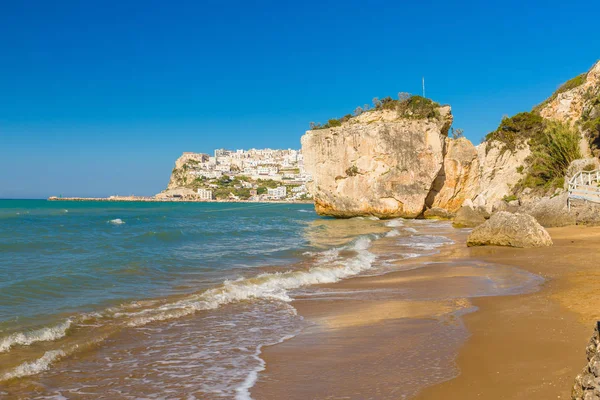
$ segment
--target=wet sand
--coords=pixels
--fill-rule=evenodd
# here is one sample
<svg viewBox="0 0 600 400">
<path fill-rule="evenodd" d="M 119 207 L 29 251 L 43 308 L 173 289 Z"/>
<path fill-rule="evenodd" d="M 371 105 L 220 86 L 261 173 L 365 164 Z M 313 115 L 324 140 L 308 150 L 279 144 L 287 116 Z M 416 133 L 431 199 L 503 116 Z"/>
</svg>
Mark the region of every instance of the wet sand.
<svg viewBox="0 0 600 400">
<path fill-rule="evenodd" d="M 554 247 L 539 249 L 519 249 L 492 247 L 466 248 L 463 235 L 457 234 L 456 244 L 445 249 L 438 255 L 420 259 L 419 262 L 439 263 L 425 268 L 390 273 L 385 276 L 356 278 L 325 287 L 337 290 L 364 291 L 371 294 L 360 299 L 316 298 L 300 298 L 292 304 L 312 325 L 298 336 L 283 343 L 263 349 L 262 357 L 267 364 L 252 392 L 254 399 L 398 399 L 406 398 L 429 399 L 569 399 L 573 379 L 585 363 L 585 347 L 593 328 L 593 323 L 600 315 L 600 252 L 600 228 L 569 227 L 548 229 L 554 241 Z M 546 278 L 538 292 L 505 296 L 477 297 L 486 290 L 486 275 L 497 282 L 512 282 L 512 266 Z M 505 267 L 485 269 L 486 264 L 499 264 Z M 429 293 L 443 294 L 432 300 L 425 295 Z"/>
</svg>

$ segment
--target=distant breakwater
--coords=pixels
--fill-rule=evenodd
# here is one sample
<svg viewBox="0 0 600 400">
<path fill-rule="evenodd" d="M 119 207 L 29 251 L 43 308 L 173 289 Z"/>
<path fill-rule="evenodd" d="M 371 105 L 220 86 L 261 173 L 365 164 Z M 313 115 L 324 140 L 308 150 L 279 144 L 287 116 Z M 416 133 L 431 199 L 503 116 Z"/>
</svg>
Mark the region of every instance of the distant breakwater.
<svg viewBox="0 0 600 400">
<path fill-rule="evenodd" d="M 308 204 L 313 204 L 313 200 L 277 200 L 261 201 L 239 200 L 195 200 L 179 198 L 161 198 L 137 196 L 122 196 L 100 197 L 59 197 L 53 196 L 46 199 L 49 201 L 88 201 L 111 202 L 175 202 L 198 203 L 275 203 Z"/>
</svg>

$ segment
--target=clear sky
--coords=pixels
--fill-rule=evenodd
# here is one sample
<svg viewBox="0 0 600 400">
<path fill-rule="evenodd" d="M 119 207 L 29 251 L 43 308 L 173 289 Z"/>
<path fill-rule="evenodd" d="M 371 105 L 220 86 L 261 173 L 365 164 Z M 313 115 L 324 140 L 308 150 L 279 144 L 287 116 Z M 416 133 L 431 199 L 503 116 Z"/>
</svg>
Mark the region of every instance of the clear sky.
<svg viewBox="0 0 600 400">
<path fill-rule="evenodd" d="M 300 148 L 299 140 L 311 121 L 324 122 L 329 118 L 342 116 L 375 97 L 395 96 L 400 91 L 419 93 L 425 75 L 427 96 L 452 106 L 456 123 L 475 144 L 505 116 L 529 109 L 551 94 L 561 83 L 586 70 L 600 58 L 599 1 L 374 1 L 309 0 L 299 1 L 141 1 L 22 1 L 2 1 L 0 5 L 0 197 L 32 198 L 59 195 L 155 194 L 165 187 L 175 160 L 184 151 L 211 152 L 216 148 Z"/>
</svg>

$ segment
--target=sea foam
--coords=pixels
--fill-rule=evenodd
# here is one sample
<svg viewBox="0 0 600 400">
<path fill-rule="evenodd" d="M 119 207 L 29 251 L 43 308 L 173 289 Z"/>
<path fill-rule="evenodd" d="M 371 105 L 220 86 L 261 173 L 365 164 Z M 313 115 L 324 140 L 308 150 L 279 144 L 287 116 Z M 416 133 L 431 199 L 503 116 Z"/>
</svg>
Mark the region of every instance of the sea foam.
<svg viewBox="0 0 600 400">
<path fill-rule="evenodd" d="M 361 236 L 351 244 L 340 249 L 357 252 L 355 256 L 344 259 L 334 259 L 338 255 L 334 250 L 323 256 L 325 261 L 331 257 L 334 261 L 312 267 L 307 270 L 272 273 L 264 273 L 252 278 L 243 278 L 232 281 L 225 281 L 223 285 L 179 301 L 154 308 L 146 309 L 138 312 L 124 313 L 119 315 L 129 319 L 127 326 L 142 326 L 154 321 L 161 321 L 185 316 L 198 311 L 215 309 L 222 305 L 250 299 L 267 299 L 288 302 L 292 300 L 288 292 L 289 290 L 315 284 L 332 283 L 358 274 L 371 268 L 376 256 L 368 251 L 372 239 L 366 236 Z"/>
<path fill-rule="evenodd" d="M 41 328 L 36 330 L 25 332 L 17 332 L 0 339 L 0 353 L 3 352 L 9 351 L 12 346 L 19 345 L 26 346 L 37 342 L 46 341 L 52 341 L 61 338 L 65 336 L 72 323 L 72 319 L 68 319 L 63 322 L 54 326 Z"/>
<path fill-rule="evenodd" d="M 111 220 L 108 222 L 115 225 L 125 224 L 125 222 L 119 218 Z"/>
<path fill-rule="evenodd" d="M 65 352 L 61 350 L 52 350 L 47 352 L 40 358 L 31 362 L 24 362 L 12 370 L 4 374 L 0 380 L 1 381 L 7 380 L 15 378 L 33 375 L 49 369 L 52 363 L 58 359 L 65 356 Z"/>
</svg>

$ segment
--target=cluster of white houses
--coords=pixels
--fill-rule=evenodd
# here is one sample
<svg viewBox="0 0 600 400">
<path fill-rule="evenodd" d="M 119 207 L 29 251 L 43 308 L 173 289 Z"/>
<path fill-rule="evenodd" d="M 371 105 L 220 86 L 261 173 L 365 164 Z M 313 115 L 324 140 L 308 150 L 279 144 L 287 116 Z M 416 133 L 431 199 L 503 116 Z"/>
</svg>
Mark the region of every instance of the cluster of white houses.
<svg viewBox="0 0 600 400">
<path fill-rule="evenodd" d="M 245 177 L 251 181 L 242 181 L 242 186 L 250 190 L 250 198 L 257 199 L 282 200 L 287 199 L 302 199 L 309 195 L 305 184 L 313 179 L 305 172 L 301 150 L 288 149 L 284 150 L 266 149 L 234 150 L 216 149 L 213 156 L 202 153 L 183 153 L 187 170 L 185 172 L 193 177 L 207 180 L 206 187 L 197 189 L 197 197 L 202 200 L 210 200 L 214 199 L 213 190 L 219 186 L 209 182 L 226 176 L 230 178 Z M 282 183 L 277 187 L 267 189 L 267 193 L 259 195 L 256 189 L 258 180 L 270 180 Z"/>
</svg>

